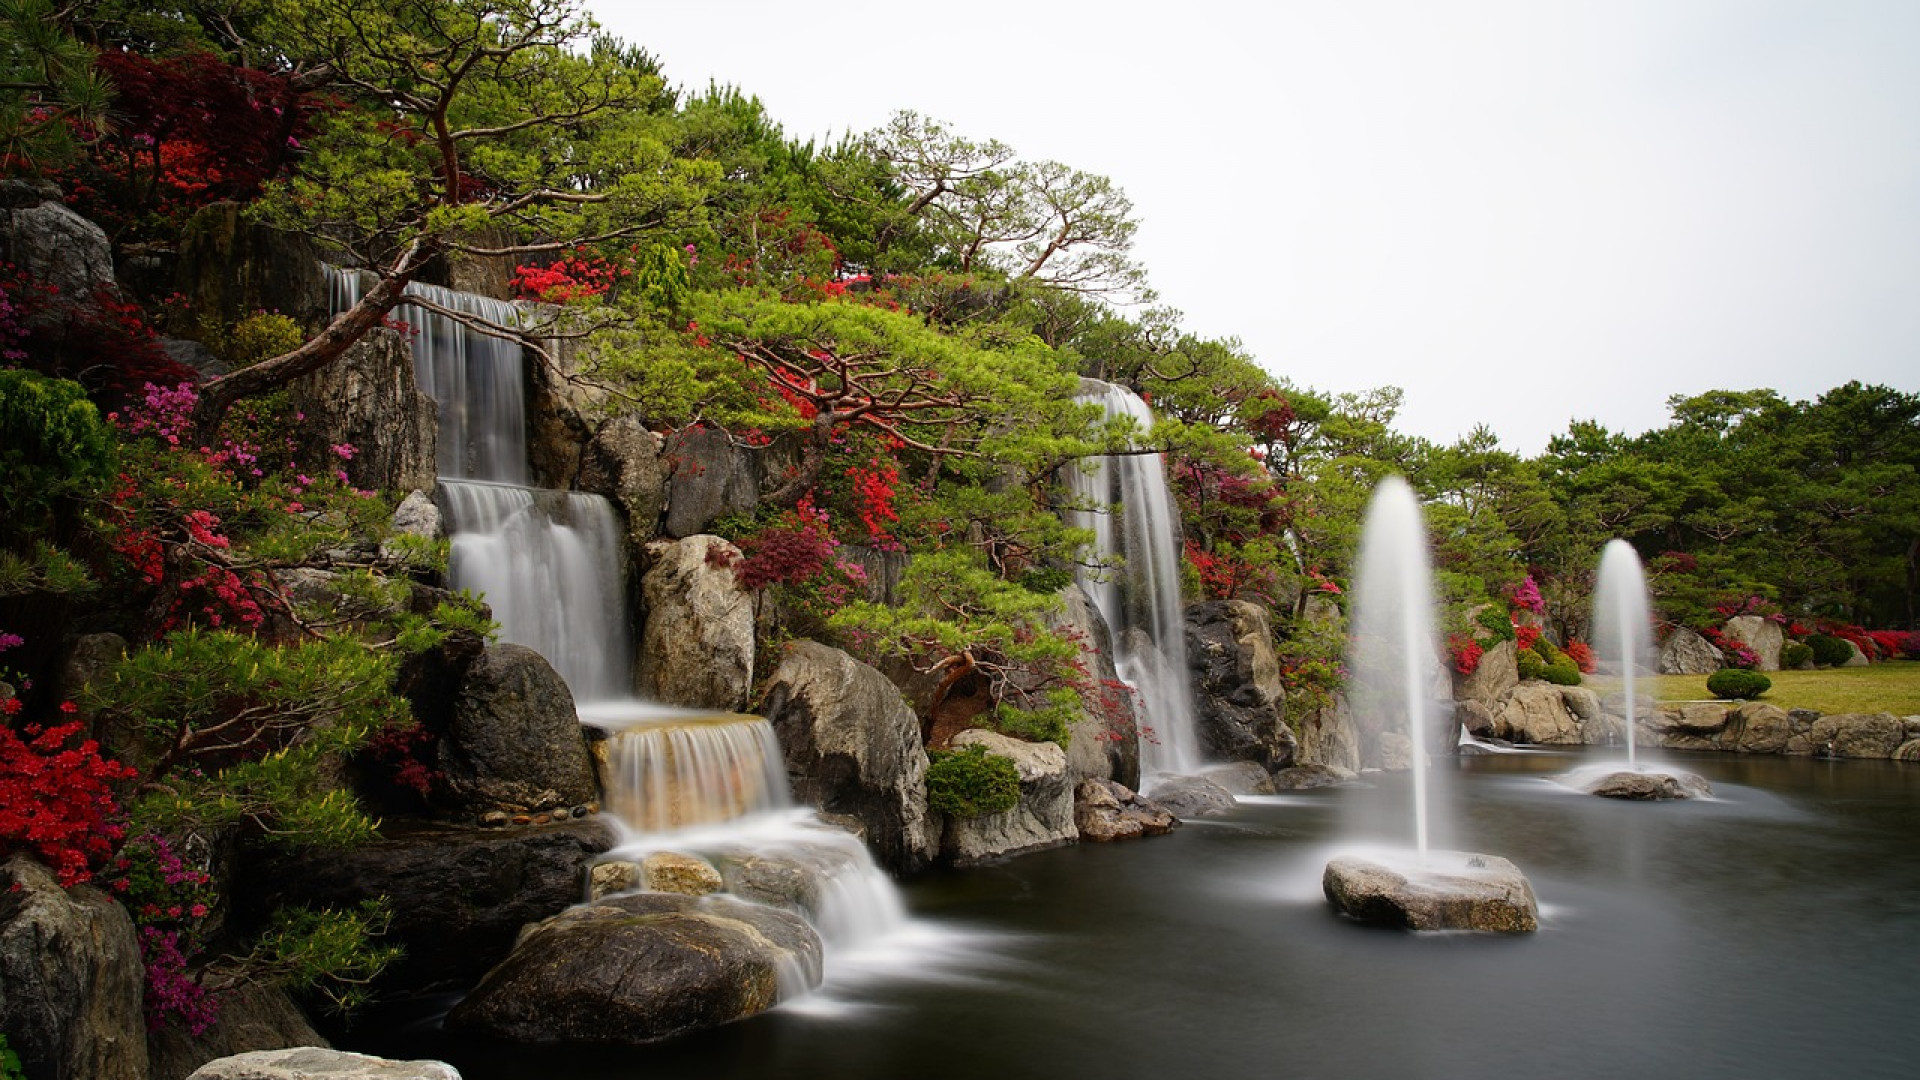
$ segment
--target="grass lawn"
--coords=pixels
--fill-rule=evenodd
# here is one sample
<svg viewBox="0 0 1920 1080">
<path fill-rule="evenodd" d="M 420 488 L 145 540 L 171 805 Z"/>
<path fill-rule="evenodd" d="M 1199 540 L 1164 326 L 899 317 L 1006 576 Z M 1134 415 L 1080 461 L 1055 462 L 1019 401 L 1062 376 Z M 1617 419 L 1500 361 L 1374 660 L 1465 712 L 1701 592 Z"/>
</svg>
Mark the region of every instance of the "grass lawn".
<svg viewBox="0 0 1920 1080">
<path fill-rule="evenodd" d="M 1828 714 L 1889 712 L 1901 716 L 1920 714 L 1920 661 L 1898 660 L 1861 667 L 1763 673 L 1772 680 L 1772 689 L 1759 700 L 1788 709 L 1805 708 Z M 1699 700 L 1712 698 L 1706 689 L 1706 676 L 1667 675 L 1655 678 L 1655 691 L 1660 700 Z"/>
</svg>

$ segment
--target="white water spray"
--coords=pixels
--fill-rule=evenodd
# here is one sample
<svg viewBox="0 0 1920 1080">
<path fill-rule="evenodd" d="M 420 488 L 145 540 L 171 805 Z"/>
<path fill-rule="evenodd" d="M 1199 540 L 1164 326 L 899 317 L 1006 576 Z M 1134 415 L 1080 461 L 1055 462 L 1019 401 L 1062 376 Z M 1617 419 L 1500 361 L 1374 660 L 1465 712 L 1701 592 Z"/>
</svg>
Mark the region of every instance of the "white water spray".
<svg viewBox="0 0 1920 1080">
<path fill-rule="evenodd" d="M 1606 545 L 1601 559 L 1593 605 L 1594 644 L 1600 673 L 1605 677 L 1617 678 L 1621 685 L 1628 767 L 1637 770 L 1637 680 L 1653 671 L 1653 647 L 1649 597 L 1641 562 L 1634 548 L 1623 539 L 1613 539 Z"/>
</svg>

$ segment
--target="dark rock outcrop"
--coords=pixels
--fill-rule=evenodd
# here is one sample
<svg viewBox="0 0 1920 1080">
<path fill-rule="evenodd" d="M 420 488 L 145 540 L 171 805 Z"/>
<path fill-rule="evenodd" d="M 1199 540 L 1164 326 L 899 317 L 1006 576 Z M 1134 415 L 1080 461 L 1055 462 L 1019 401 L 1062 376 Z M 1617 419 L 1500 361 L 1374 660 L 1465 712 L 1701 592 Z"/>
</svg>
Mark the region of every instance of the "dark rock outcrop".
<svg viewBox="0 0 1920 1080">
<path fill-rule="evenodd" d="M 1115 643 L 1104 618 L 1079 585 L 1068 585 L 1060 591 L 1061 612 L 1050 619 L 1051 629 L 1068 634 L 1081 644 L 1083 659 L 1101 700 L 1083 703 L 1080 717 L 1071 723 L 1068 751 L 1070 777 L 1075 784 L 1088 779 L 1112 780 L 1128 787 L 1137 787 L 1140 780 L 1140 736 L 1133 698 L 1119 681 L 1114 661 Z"/>
<path fill-rule="evenodd" d="M 761 706 L 784 750 L 788 775 L 796 800 L 858 819 L 879 862 L 893 870 L 904 873 L 925 865 L 937 851 L 938 832 L 927 811 L 925 780 L 928 759 L 920 741 L 920 722 L 897 688 L 876 670 L 841 651 L 809 640 L 792 644 L 768 684 Z"/>
<path fill-rule="evenodd" d="M 1203 756 L 1212 760 L 1253 761 L 1272 774 L 1293 765 L 1298 749 L 1296 737 L 1285 722 L 1285 700 L 1266 610 L 1247 601 L 1219 600 L 1194 605 L 1186 610 L 1187 655 L 1193 672 L 1197 712 L 1196 728 Z"/>
<path fill-rule="evenodd" d="M 1230 812 L 1237 806 L 1237 800 L 1228 790 L 1212 780 L 1199 776 L 1169 776 L 1158 781 L 1150 792 L 1153 800 L 1181 819 L 1190 819 L 1217 816 Z"/>
<path fill-rule="evenodd" d="M 187 299 L 194 311 L 228 324 L 259 311 L 277 311 L 309 325 L 319 324 L 330 315 L 330 284 L 310 239 L 245 220 L 239 203 L 225 202 L 209 205 L 196 212 L 183 231 L 178 252 L 175 289 Z"/>
<path fill-rule="evenodd" d="M 292 407 L 306 418 L 299 426 L 302 457 L 314 467 L 344 470 L 353 485 L 370 490 L 431 491 L 436 483 L 437 405 L 416 384 L 413 356 L 406 341 L 397 331 L 381 328 L 367 333 L 334 362 L 290 384 L 288 391 Z M 351 458 L 340 458 L 333 448 L 345 444 L 353 447 Z"/>
<path fill-rule="evenodd" d="M 142 1011 L 142 961 L 134 926 L 125 910 L 90 884 L 62 890 L 52 873 L 32 857 L 19 853 L 0 865 L 0 1027 L 29 1078 L 43 1080 L 145 1080 L 149 1069 Z"/>
<path fill-rule="evenodd" d="M 386 896 L 393 916 L 387 939 L 404 947 L 405 955 L 382 976 L 378 989 L 389 994 L 419 993 L 469 985 L 508 953 L 521 927 L 559 913 L 583 897 L 588 864 L 613 846 L 616 834 L 608 823 L 597 817 L 560 825 L 491 830 L 422 824 L 346 851 L 288 851 L 269 848 L 252 852 L 241 878 L 245 891 L 240 899 L 248 914 L 257 919 L 278 905 L 347 906 Z"/>
<path fill-rule="evenodd" d="M 629 548 L 635 551 L 657 535 L 666 499 L 666 473 L 661 458 L 661 439 L 631 417 L 620 417 L 603 424 L 582 449 L 577 485 L 580 490 L 603 496 L 620 508 L 627 522 Z"/>
<path fill-rule="evenodd" d="M 91 304 L 96 290 L 116 291 L 112 246 L 103 229 L 58 201 L 59 191 L 50 185 L 12 180 L 0 192 L 0 261 L 11 263 L 26 279 L 55 291 L 38 314 L 57 322 L 72 304 Z M 39 325 L 30 319 L 29 330 Z"/>
<path fill-rule="evenodd" d="M 722 896 L 698 898 L 675 894 L 639 893 L 611 897 L 572 909 L 531 929 L 509 956 L 447 1016 L 451 1028 L 530 1043 L 647 1043 L 733 1021 L 771 1008 L 786 993 L 799 992 L 819 982 L 822 950 L 819 938 L 803 919 L 789 912 Z M 804 984 L 781 986 L 783 971 L 789 981 Z"/>
<path fill-rule="evenodd" d="M 753 458 L 745 448 L 737 446 L 727 431 L 707 425 L 680 430 L 667 439 L 663 457 L 669 472 L 667 507 L 663 532 L 666 536 L 682 538 L 699 534 L 714 520 L 722 516 L 751 513 L 758 504 L 760 489 Z"/>
<path fill-rule="evenodd" d="M 438 745 L 446 803 L 463 812 L 552 810 L 597 802 L 598 792 L 591 755 L 570 693 L 563 679 L 541 655 L 525 646 L 506 644 L 487 647 L 467 669 L 449 724 Z"/>
</svg>

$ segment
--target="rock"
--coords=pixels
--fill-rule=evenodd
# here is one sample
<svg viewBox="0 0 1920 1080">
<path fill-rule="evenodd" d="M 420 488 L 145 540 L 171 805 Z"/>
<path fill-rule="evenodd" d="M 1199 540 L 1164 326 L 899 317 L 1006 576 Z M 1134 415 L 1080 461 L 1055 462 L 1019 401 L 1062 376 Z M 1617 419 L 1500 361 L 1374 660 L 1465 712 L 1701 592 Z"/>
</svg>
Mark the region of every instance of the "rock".
<svg viewBox="0 0 1920 1080">
<path fill-rule="evenodd" d="M 1232 793 L 1213 781 L 1201 776 L 1168 776 L 1158 780 L 1151 793 L 1152 799 L 1182 820 L 1218 816 L 1232 811 L 1238 804 Z"/>
<path fill-rule="evenodd" d="M 1583 725 L 1598 719 L 1604 714 L 1600 698 L 1593 690 L 1580 686 L 1565 686 L 1559 688 L 1562 700 L 1568 711 Z"/>
<path fill-rule="evenodd" d="M 265 1050 L 240 1054 L 208 1062 L 192 1074 L 187 1080 L 461 1080 L 458 1071 L 443 1062 L 424 1060 L 399 1061 L 314 1046 Z"/>
<path fill-rule="evenodd" d="M 1785 637 L 1779 623 L 1758 615 L 1741 615 L 1728 620 L 1722 631 L 1726 638 L 1745 644 L 1757 657 L 1757 671 L 1780 671 L 1780 659 Z"/>
<path fill-rule="evenodd" d="M 614 829 L 599 817 L 536 828 L 481 829 L 419 824 L 345 851 L 265 848 L 253 851 L 239 880 L 246 891 L 238 900 L 255 919 L 283 903 L 343 907 L 386 896 L 393 916 L 386 940 L 404 947 L 405 955 L 384 973 L 377 988 L 383 995 L 403 995 L 467 986 L 508 953 L 521 926 L 555 915 L 581 900 L 589 863 L 614 845 Z"/>
<path fill-rule="evenodd" d="M 1275 794 L 1272 776 L 1256 763 L 1243 761 L 1203 770 L 1198 774 L 1201 778 L 1211 781 L 1234 796 Z"/>
<path fill-rule="evenodd" d="M 390 527 L 394 532 L 437 541 L 447 536 L 442 514 L 432 498 L 424 490 L 414 489 L 404 498 L 390 518 Z"/>
<path fill-rule="evenodd" d="M 1507 933 L 1533 932 L 1538 928 L 1538 905 L 1529 882 L 1509 860 L 1493 856 L 1431 851 L 1424 866 L 1417 869 L 1395 868 L 1376 861 L 1349 856 L 1336 857 L 1327 864 L 1323 877 L 1323 893 L 1342 913 L 1362 922 L 1380 923 L 1415 930 L 1470 930 Z"/>
<path fill-rule="evenodd" d="M 1293 764 L 1298 751 L 1297 740 L 1285 721 L 1285 699 L 1266 609 L 1244 600 L 1214 600 L 1190 606 L 1185 613 L 1187 656 L 1193 675 L 1196 708 L 1195 729 L 1204 759 L 1254 762 L 1272 774 Z"/>
<path fill-rule="evenodd" d="M 920 722 L 897 688 L 880 673 L 843 652 L 810 640 L 792 644 L 768 683 L 761 705 L 782 746 L 795 800 L 858 819 L 877 859 L 892 871 L 909 872 L 925 865 L 938 851 L 938 832 L 928 813 L 925 776 L 929 761 L 920 740 Z"/>
<path fill-rule="evenodd" d="M 1345 695 L 1335 695 L 1330 701 L 1306 711 L 1300 718 L 1298 762 L 1303 765 L 1320 766 L 1351 775 L 1361 767 L 1360 739 Z"/>
<path fill-rule="evenodd" d="M 1899 746 L 1892 755 L 1893 760 L 1908 762 L 1920 761 L 1920 738 L 1910 738 Z"/>
<path fill-rule="evenodd" d="M 972 729 L 956 735 L 950 744 L 956 749 L 975 744 L 1013 761 L 1021 779 L 1020 802 L 1011 810 L 968 819 L 948 819 L 942 840 L 942 853 L 958 866 L 1073 843 L 1079 836 L 1073 813 L 1073 788 L 1068 784 L 1066 754 L 1056 743 L 1029 743 L 981 729 Z"/>
<path fill-rule="evenodd" d="M 26 190 L 15 184 L 5 202 L 12 204 L 0 209 L 0 260 L 12 264 L 26 280 L 55 289 L 59 302 L 90 303 L 97 289 L 117 294 L 112 248 L 109 238 L 99 226 L 41 191 L 42 201 L 30 202 L 31 194 L 17 199 L 12 196 Z"/>
<path fill-rule="evenodd" d="M 188 221 L 181 236 L 176 267 L 175 290 L 186 298 L 194 312 L 227 325 L 260 311 L 277 311 L 305 324 L 317 326 L 331 314 L 330 281 L 311 239 L 245 219 L 240 203 L 222 202 L 203 207 Z"/>
<path fill-rule="evenodd" d="M 1717 736 L 1726 727 L 1733 708 L 1725 703 L 1702 703 L 1658 706 L 1647 718 L 1647 723 L 1663 736 L 1687 736 L 1708 737 Z"/>
<path fill-rule="evenodd" d="M 1478 700 L 1469 698 L 1458 700 L 1455 704 L 1454 717 L 1463 730 L 1478 738 L 1489 738 L 1497 722 L 1491 708 Z"/>
<path fill-rule="evenodd" d="M 699 898 L 665 893 L 634 893 L 576 907 L 540 925 L 446 1017 L 449 1028 L 525 1043 L 647 1043 L 727 1023 L 769 1009 L 783 997 L 819 984 L 823 949 L 818 935 L 797 914 L 721 896 Z"/>
<path fill-rule="evenodd" d="M 667 439 L 663 459 L 668 471 L 666 515 L 662 532 L 669 537 L 691 537 L 700 533 L 718 517 L 750 514 L 759 504 L 759 485 L 749 452 L 735 445 L 730 435 L 722 429 L 702 425 L 680 430 Z"/>
<path fill-rule="evenodd" d="M 1568 706 L 1559 686 L 1539 681 L 1527 681 L 1516 686 L 1497 709 L 1493 735 L 1518 743 L 1553 745 L 1578 745 L 1582 740 L 1579 722 Z"/>
<path fill-rule="evenodd" d="M 674 852 L 657 852 L 647 855 L 641 864 L 641 877 L 644 887 L 650 891 L 674 893 L 692 896 L 700 896 L 722 891 L 726 886 L 721 874 L 711 863 L 698 857 Z"/>
<path fill-rule="evenodd" d="M 1688 773 L 1670 773 L 1659 771 L 1631 771 L 1623 770 L 1606 774 L 1584 785 L 1583 791 L 1601 797 L 1633 801 L 1676 800 L 1709 797 L 1712 791 L 1704 778 Z"/>
<path fill-rule="evenodd" d="M 1816 753 L 1834 757 L 1889 759 L 1906 740 L 1905 726 L 1899 718 L 1889 713 L 1874 714 L 1835 714 L 1823 716 L 1812 724 L 1810 738 Z"/>
<path fill-rule="evenodd" d="M 587 741 L 565 682 L 542 655 L 525 646 L 504 644 L 487 647 L 468 669 L 456 701 L 452 721 L 439 743 L 439 761 L 448 803 L 462 812 L 475 815 L 490 810 L 541 811 L 598 801 L 599 794 Z"/>
<path fill-rule="evenodd" d="M 1374 743 L 1374 756 L 1371 767 L 1389 771 L 1405 771 L 1412 767 L 1412 740 L 1402 731 L 1382 731 Z"/>
<path fill-rule="evenodd" d="M 206 378 L 215 377 L 229 373 L 229 365 L 217 356 L 203 343 L 189 339 L 162 337 L 155 339 L 160 348 L 173 362 Z"/>
<path fill-rule="evenodd" d="M 1274 775 L 1273 780 L 1276 791 L 1304 790 L 1347 783 L 1354 779 L 1354 773 L 1349 770 L 1342 770 L 1326 765 L 1308 764 L 1293 767 Z"/>
<path fill-rule="evenodd" d="M 1085 779 L 1076 787 L 1074 808 L 1075 822 L 1081 840 L 1091 842 L 1110 842 L 1168 833 L 1179 823 L 1174 815 L 1161 805 L 1140 797 L 1122 785 L 1096 779 Z"/>
<path fill-rule="evenodd" d="M 776 844 L 737 847 L 712 853 L 726 890 L 741 899 L 797 912 L 818 927 L 834 914 L 830 909 L 836 894 L 869 865 L 858 839 L 836 829 L 821 827 L 805 838 L 786 838 Z"/>
<path fill-rule="evenodd" d="M 1795 731 L 1792 719 L 1785 711 L 1774 705 L 1756 702 L 1747 702 L 1732 710 L 1727 723 L 1720 736 L 1720 743 L 1723 748 L 1744 753 L 1783 753 Z"/>
<path fill-rule="evenodd" d="M 738 585 L 733 567 L 741 557 L 737 547 L 718 537 L 703 535 L 647 545 L 652 565 L 641 581 L 646 617 L 637 669 L 641 696 L 670 705 L 738 712 L 746 708 L 753 674 L 755 631 L 753 597 Z"/>
<path fill-rule="evenodd" d="M 1082 645 L 1082 661 L 1102 692 L 1100 701 L 1084 703 L 1079 719 L 1071 722 L 1068 748 L 1069 779 L 1075 784 L 1087 779 L 1113 780 L 1137 788 L 1140 778 L 1140 752 L 1139 731 L 1133 696 L 1120 684 L 1114 662 L 1115 646 L 1110 629 L 1096 606 L 1078 584 L 1069 584 L 1060 591 L 1061 611 L 1049 618 L 1050 628 L 1071 637 Z"/>
<path fill-rule="evenodd" d="M 52 872 L 28 855 L 16 854 L 0 865 L 0 1027 L 28 1077 L 85 1080 L 145 1080 L 149 1065 L 142 1013 L 143 979 L 142 959 L 133 923 L 124 909 L 91 884 L 62 890 Z"/>
<path fill-rule="evenodd" d="M 81 635 L 66 649 L 58 664 L 52 688 L 53 697 L 61 701 L 77 701 L 83 690 L 126 656 L 129 643 L 120 635 L 109 632 Z"/>
<path fill-rule="evenodd" d="M 332 363 L 288 385 L 290 405 L 306 418 L 298 425 L 302 460 L 314 469 L 344 470 L 353 486 L 370 490 L 431 491 L 436 482 L 437 405 L 416 385 L 413 355 L 405 338 L 395 330 L 382 328 L 369 332 Z M 341 458 L 332 448 L 345 443 L 354 447 L 352 458 Z"/>
<path fill-rule="evenodd" d="M 1491 711 L 1518 683 L 1515 642 L 1503 639 L 1484 651 L 1472 675 L 1453 675 L 1453 698 L 1460 702 L 1474 702 Z"/>
<path fill-rule="evenodd" d="M 624 860 L 612 860 L 593 864 L 589 870 L 588 887 L 588 901 L 595 901 L 612 894 L 634 890 L 640 887 L 642 872 L 641 864 Z"/>
<path fill-rule="evenodd" d="M 1674 630 L 1662 645 L 1657 668 L 1661 674 L 1702 675 L 1710 674 L 1724 666 L 1724 658 L 1718 649 L 1700 635 L 1683 627 Z"/>
<path fill-rule="evenodd" d="M 1850 657 L 1840 666 L 1847 667 L 1860 667 L 1869 666 L 1870 660 L 1857 643 L 1847 639 L 1846 643 L 1850 650 Z"/>
<path fill-rule="evenodd" d="M 602 495 L 621 509 L 627 523 L 629 548 L 638 550 L 657 535 L 666 500 L 666 470 L 661 457 L 662 439 L 631 417 L 620 417 L 602 424 L 582 450 L 577 486 L 580 490 Z"/>
<path fill-rule="evenodd" d="M 235 1054 L 306 1047 L 327 1048 L 328 1042 L 318 1034 L 285 990 L 278 987 L 243 982 L 220 993 L 218 1015 L 211 1027 L 197 1036 L 189 1033 L 181 1025 L 171 1024 L 148 1033 L 150 1080 L 183 1080 L 206 1064 Z"/>
</svg>

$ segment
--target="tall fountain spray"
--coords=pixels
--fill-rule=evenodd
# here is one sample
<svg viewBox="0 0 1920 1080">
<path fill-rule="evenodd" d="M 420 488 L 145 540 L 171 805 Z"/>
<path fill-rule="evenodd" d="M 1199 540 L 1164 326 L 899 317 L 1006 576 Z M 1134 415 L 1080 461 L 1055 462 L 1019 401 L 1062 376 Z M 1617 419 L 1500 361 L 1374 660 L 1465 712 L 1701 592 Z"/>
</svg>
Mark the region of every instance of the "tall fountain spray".
<svg viewBox="0 0 1920 1080">
<path fill-rule="evenodd" d="M 1434 596 L 1424 517 L 1416 496 L 1405 481 L 1391 476 L 1377 487 L 1365 517 L 1353 586 L 1348 656 L 1350 705 L 1365 730 L 1404 732 L 1407 740 L 1412 792 L 1414 849 L 1337 856 L 1326 865 L 1322 891 L 1341 912 L 1361 921 L 1387 923 L 1417 930 L 1472 930 L 1527 933 L 1537 928 L 1537 902 L 1525 877 L 1507 859 L 1430 847 L 1435 816 L 1447 800 L 1433 789 L 1440 774 L 1429 762 L 1442 715 L 1433 698 L 1440 683 L 1440 655 L 1434 617 Z"/>
<path fill-rule="evenodd" d="M 1650 801 L 1693 798 L 1711 795 L 1710 785 L 1696 774 L 1647 766 L 1638 747 L 1642 687 L 1650 684 L 1655 655 L 1649 593 L 1638 554 L 1626 540 L 1612 539 L 1603 550 L 1593 602 L 1593 642 L 1597 664 L 1597 682 L 1617 686 L 1627 759 L 1625 771 L 1609 764 L 1578 768 L 1560 781 L 1588 793 L 1615 799 Z"/>
<path fill-rule="evenodd" d="M 1087 508 L 1069 513 L 1070 523 L 1095 532 L 1095 558 L 1111 564 L 1099 570 L 1082 567 L 1076 577 L 1113 632 L 1118 676 L 1135 691 L 1143 727 L 1153 734 L 1142 746 L 1142 775 L 1190 772 L 1202 762 L 1193 717 L 1195 706 L 1187 672 L 1184 617 L 1180 588 L 1179 519 L 1160 454 L 1129 454 L 1097 458 L 1090 471 L 1070 467 L 1065 472 L 1077 501 Z M 1145 432 L 1154 418 L 1146 402 L 1128 389 L 1087 378 L 1078 399 L 1100 404 L 1110 418 L 1129 417 Z"/>
<path fill-rule="evenodd" d="M 1432 809 L 1430 752 L 1439 711 L 1432 699 L 1440 671 L 1434 613 L 1434 599 L 1423 512 L 1410 486 L 1398 477 L 1390 477 L 1378 486 L 1367 509 L 1353 584 L 1349 663 L 1349 699 L 1358 718 L 1371 730 L 1403 732 L 1410 743 L 1415 847 L 1423 858 L 1429 846 Z"/>
<path fill-rule="evenodd" d="M 1606 545 L 1601 559 L 1593 602 L 1593 643 L 1601 677 L 1619 680 L 1624 721 L 1624 738 L 1629 769 L 1639 769 L 1637 750 L 1638 688 L 1653 669 L 1653 645 L 1648 591 L 1638 554 L 1626 540 L 1614 539 Z"/>
</svg>

